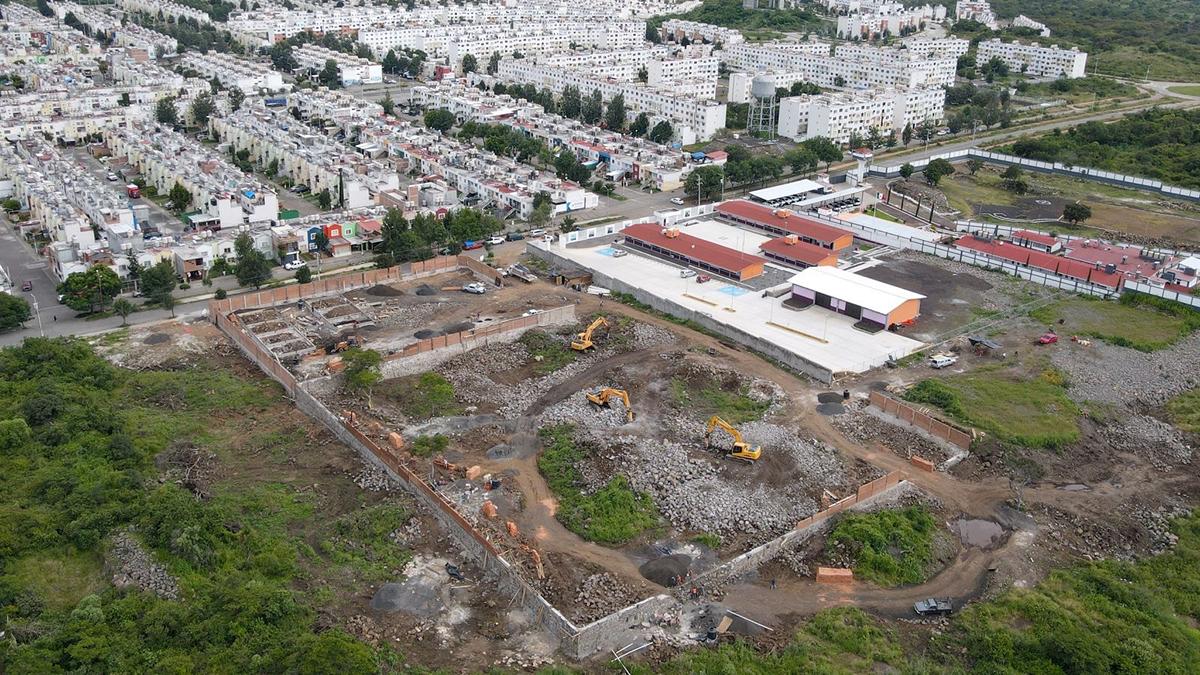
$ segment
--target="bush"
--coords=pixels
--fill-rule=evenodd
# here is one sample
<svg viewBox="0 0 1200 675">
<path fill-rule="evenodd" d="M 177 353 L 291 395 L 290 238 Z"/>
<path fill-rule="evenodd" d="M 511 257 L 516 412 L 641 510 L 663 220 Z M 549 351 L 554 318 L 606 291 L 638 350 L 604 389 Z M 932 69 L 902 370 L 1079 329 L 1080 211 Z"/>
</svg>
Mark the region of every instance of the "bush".
<svg viewBox="0 0 1200 675">
<path fill-rule="evenodd" d="M 924 506 L 914 506 L 899 510 L 886 510 L 863 514 L 853 513 L 845 515 L 838 521 L 827 540 L 829 545 L 843 548 L 851 559 L 856 576 L 886 587 L 919 583 L 925 579 L 926 569 L 931 559 L 931 542 L 936 527 L 933 518 Z"/>
<path fill-rule="evenodd" d="M 456 403 L 453 385 L 441 375 L 435 372 L 428 372 L 415 376 L 408 376 L 385 381 L 379 388 L 379 394 L 390 400 L 404 415 L 412 420 L 424 420 L 432 417 L 456 415 L 462 411 Z"/>
<path fill-rule="evenodd" d="M 426 435 L 420 435 L 413 440 L 410 449 L 411 454 L 418 457 L 427 457 L 444 452 L 448 446 L 449 438 L 442 434 L 436 434 L 432 436 Z"/>
<path fill-rule="evenodd" d="M 227 293 L 225 289 L 217 289 L 214 295 L 215 299 L 219 300 L 223 300 L 227 297 Z"/>
<path fill-rule="evenodd" d="M 539 374 L 549 374 L 573 362 L 578 354 L 561 338 L 550 334 L 540 329 L 533 329 L 525 332 L 517 341 L 523 345 L 534 360 L 533 370 Z"/>
</svg>

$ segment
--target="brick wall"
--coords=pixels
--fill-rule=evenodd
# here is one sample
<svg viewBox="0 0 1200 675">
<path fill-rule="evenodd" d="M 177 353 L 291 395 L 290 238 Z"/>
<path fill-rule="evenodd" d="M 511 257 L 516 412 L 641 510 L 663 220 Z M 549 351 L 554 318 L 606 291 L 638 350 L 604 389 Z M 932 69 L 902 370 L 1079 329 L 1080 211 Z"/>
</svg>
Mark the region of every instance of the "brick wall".
<svg viewBox="0 0 1200 675">
<path fill-rule="evenodd" d="M 965 450 L 970 448 L 974 434 L 948 424 L 921 411 L 914 407 L 876 391 L 871 391 L 870 396 L 870 403 L 884 412 L 896 418 L 936 437 L 943 439 L 956 446 Z"/>
</svg>

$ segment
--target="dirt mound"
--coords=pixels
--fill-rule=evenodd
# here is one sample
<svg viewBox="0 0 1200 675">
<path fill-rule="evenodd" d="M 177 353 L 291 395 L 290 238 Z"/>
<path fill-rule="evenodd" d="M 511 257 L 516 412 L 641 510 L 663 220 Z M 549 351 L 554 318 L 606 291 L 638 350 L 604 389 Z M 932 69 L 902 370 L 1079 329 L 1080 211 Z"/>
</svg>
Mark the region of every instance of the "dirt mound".
<svg viewBox="0 0 1200 675">
<path fill-rule="evenodd" d="M 393 287 L 381 284 L 378 284 L 366 290 L 366 294 L 373 296 L 384 297 L 395 297 L 405 295 L 404 291 Z"/>
<path fill-rule="evenodd" d="M 842 393 L 837 392 L 820 392 L 817 396 L 818 401 L 823 404 L 836 403 L 840 403 L 843 399 Z"/>
<path fill-rule="evenodd" d="M 673 554 L 648 561 L 639 568 L 639 573 L 645 578 L 664 587 L 673 587 L 679 585 L 681 579 L 685 578 L 692 560 L 690 556 L 679 554 Z"/>
<path fill-rule="evenodd" d="M 469 330 L 474 327 L 474 323 L 469 321 L 461 322 L 447 325 L 442 328 L 445 334 L 449 334 L 461 332 Z"/>
<path fill-rule="evenodd" d="M 439 330 L 424 329 L 414 333 L 415 338 L 423 340 L 444 335 L 445 333 Z"/>
<path fill-rule="evenodd" d="M 170 336 L 165 333 L 154 333 L 143 339 L 143 343 L 147 345 L 153 345 L 162 344 L 170 341 Z"/>
<path fill-rule="evenodd" d="M 415 294 L 419 296 L 432 296 L 437 294 L 438 290 L 431 286 L 427 284 L 422 284 L 415 290 Z"/>
</svg>

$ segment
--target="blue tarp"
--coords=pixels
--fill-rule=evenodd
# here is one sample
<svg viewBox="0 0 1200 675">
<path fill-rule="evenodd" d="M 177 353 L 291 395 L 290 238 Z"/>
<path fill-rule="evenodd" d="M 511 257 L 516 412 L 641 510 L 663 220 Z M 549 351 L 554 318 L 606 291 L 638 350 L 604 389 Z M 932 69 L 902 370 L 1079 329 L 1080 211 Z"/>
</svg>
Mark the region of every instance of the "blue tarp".
<svg viewBox="0 0 1200 675">
<path fill-rule="evenodd" d="M 693 160 L 698 160 L 706 158 L 705 152 L 697 151 L 690 154 Z"/>
</svg>

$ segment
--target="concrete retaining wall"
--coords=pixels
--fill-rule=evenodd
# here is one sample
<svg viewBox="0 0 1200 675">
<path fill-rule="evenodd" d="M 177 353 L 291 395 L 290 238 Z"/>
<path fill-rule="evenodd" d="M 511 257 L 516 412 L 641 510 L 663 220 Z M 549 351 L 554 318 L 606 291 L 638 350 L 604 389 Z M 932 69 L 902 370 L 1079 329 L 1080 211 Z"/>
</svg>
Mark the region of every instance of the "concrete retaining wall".
<svg viewBox="0 0 1200 675">
<path fill-rule="evenodd" d="M 586 659 L 598 654 L 607 653 L 633 643 L 645 641 L 647 637 L 647 630 L 642 624 L 653 623 L 654 617 L 666 614 L 678 614 L 682 608 L 681 602 L 671 595 L 661 594 L 652 597 L 617 611 L 579 629 L 574 641 L 572 655 L 578 659 Z"/>
<path fill-rule="evenodd" d="M 744 345 L 799 372 L 806 374 L 824 383 L 831 383 L 834 375 L 830 370 L 766 340 L 746 333 L 731 325 L 719 322 L 703 314 L 592 269 L 593 283 L 613 291 L 627 294 L 658 311 L 680 318 L 693 321 L 708 330 Z M 529 246 L 527 252 L 554 265 L 563 266 L 571 269 L 578 268 L 579 264 L 542 247 Z"/>
<path fill-rule="evenodd" d="M 904 423 L 937 438 L 942 439 L 959 448 L 965 450 L 969 449 L 973 439 L 973 435 L 966 431 L 956 428 L 909 405 L 876 391 L 871 391 L 869 400 L 871 404 Z"/>
</svg>

